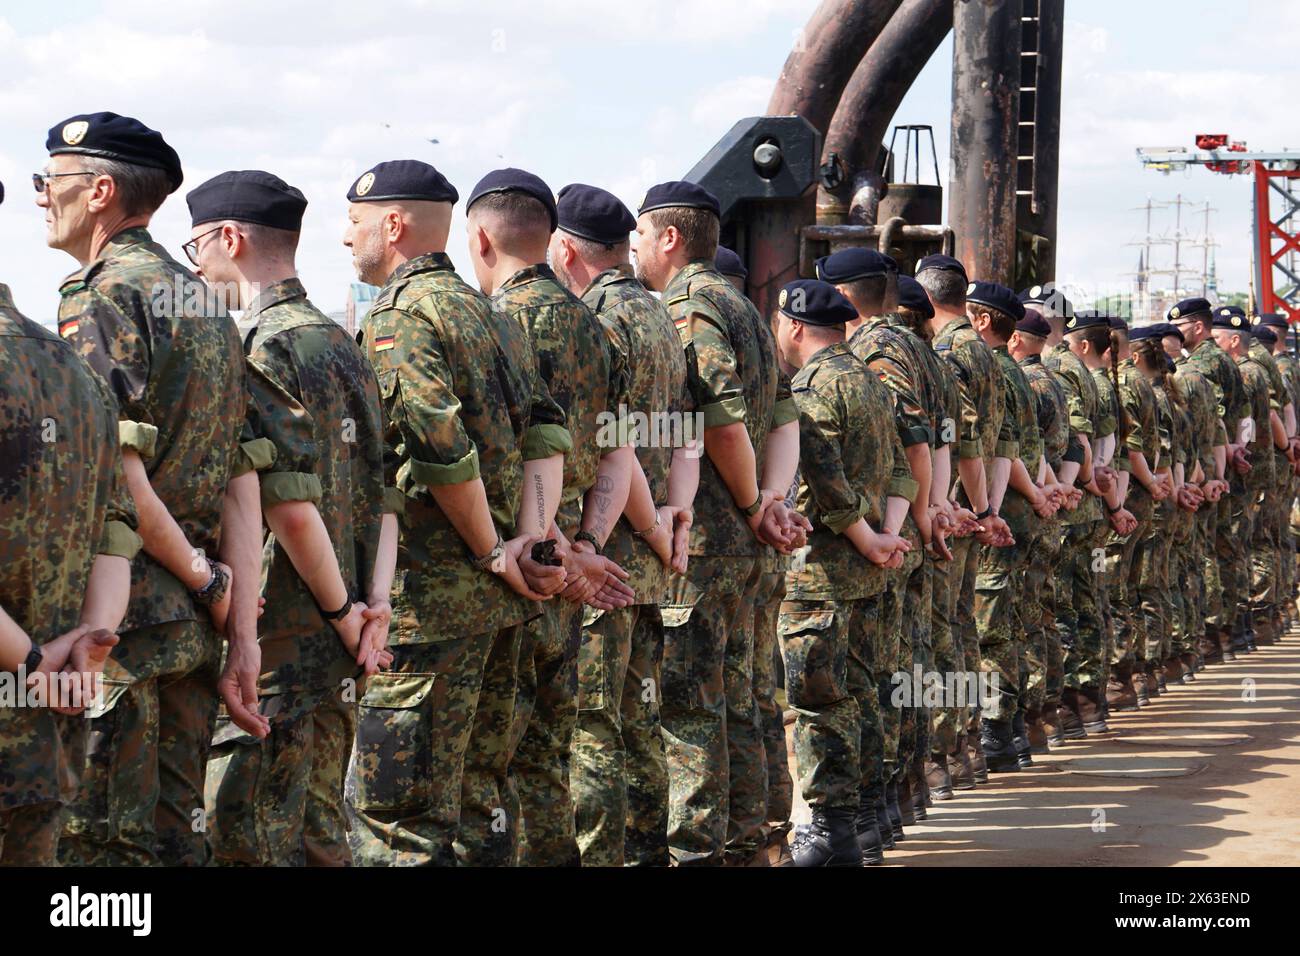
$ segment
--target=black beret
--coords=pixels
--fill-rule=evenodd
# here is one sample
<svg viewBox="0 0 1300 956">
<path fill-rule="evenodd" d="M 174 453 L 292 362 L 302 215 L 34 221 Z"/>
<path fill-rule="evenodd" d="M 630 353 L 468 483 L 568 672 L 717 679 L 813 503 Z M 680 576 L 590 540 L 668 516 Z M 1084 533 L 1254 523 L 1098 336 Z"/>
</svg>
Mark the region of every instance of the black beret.
<svg viewBox="0 0 1300 956">
<path fill-rule="evenodd" d="M 1246 319 L 1246 312 L 1240 307 L 1233 305 L 1215 307 L 1215 313 L 1216 317 L 1223 316 L 1237 316 Z"/>
<path fill-rule="evenodd" d="M 476 184 L 466 204 L 467 213 L 477 200 L 488 194 L 508 192 L 520 192 L 540 202 L 548 212 L 552 232 L 557 227 L 558 217 L 555 198 L 547 184 L 539 177 L 527 171 L 515 168 L 503 168 L 488 173 Z"/>
<path fill-rule="evenodd" d="M 1212 308 L 1208 300 L 1202 297 L 1194 297 L 1181 300 L 1169 311 L 1167 318 L 1171 321 L 1177 321 L 1201 314 L 1208 316 L 1211 312 Z"/>
<path fill-rule="evenodd" d="M 967 274 L 963 264 L 960 260 L 950 256 L 941 254 L 933 254 L 923 257 L 918 263 L 915 271 L 918 276 L 923 271 L 931 269 L 958 273 L 965 279 Z"/>
<path fill-rule="evenodd" d="M 1016 330 L 1021 333 L 1043 338 L 1051 336 L 1051 328 L 1038 309 L 1027 306 L 1024 310 L 1024 317 L 1016 323 Z"/>
<path fill-rule="evenodd" d="M 1109 320 L 1106 315 L 1095 310 L 1077 310 L 1071 318 L 1066 321 L 1064 329 L 1068 332 L 1075 332 L 1094 327 L 1109 327 Z"/>
<path fill-rule="evenodd" d="M 968 285 L 966 293 L 967 302 L 987 306 L 997 310 L 1018 321 L 1024 317 L 1024 307 L 1017 296 L 1011 289 L 996 283 L 975 280 Z"/>
<path fill-rule="evenodd" d="M 900 275 L 898 281 L 898 292 L 899 306 L 918 313 L 927 319 L 933 318 L 935 313 L 928 295 L 925 290 L 917 280 L 909 276 Z"/>
<path fill-rule="evenodd" d="M 1257 326 L 1261 325 L 1271 327 L 1275 329 L 1288 329 L 1290 324 L 1286 316 L 1278 313 L 1266 313 L 1258 316 L 1256 323 Z M 0 199 L 3 196 L 2 187 L 0 187 Z"/>
<path fill-rule="evenodd" d="M 72 116 L 51 128 L 47 136 L 46 147 L 50 155 L 70 153 L 87 155 L 162 170 L 167 174 L 172 192 L 182 183 L 183 173 L 179 157 L 173 148 L 165 142 L 161 134 L 147 127 L 138 120 L 109 112 L 97 112 Z"/>
<path fill-rule="evenodd" d="M 1212 321 L 1212 328 L 1219 329 L 1224 329 L 1249 335 L 1251 331 L 1250 323 L 1241 310 L 1235 307 L 1223 307 L 1214 309 Z"/>
<path fill-rule="evenodd" d="M 1051 281 L 1038 285 L 1034 285 L 1018 293 L 1019 300 L 1025 304 L 1032 304 L 1039 308 L 1045 317 L 1069 318 L 1073 313 L 1072 303 L 1060 292 Z"/>
<path fill-rule="evenodd" d="M 715 264 L 717 271 L 724 275 L 733 276 L 745 279 L 748 275 L 747 270 L 736 252 L 726 247 L 719 245 L 715 257 Z"/>
<path fill-rule="evenodd" d="M 1166 336 L 1173 336 L 1177 337 L 1180 343 L 1185 343 L 1186 339 L 1182 331 L 1174 323 L 1160 323 L 1163 330 L 1161 334 L 1162 338 Z"/>
<path fill-rule="evenodd" d="M 720 217 L 720 205 L 716 197 L 706 189 L 698 184 L 682 181 L 671 181 L 652 186 L 647 192 L 638 209 L 638 215 L 657 209 L 671 207 L 685 207 L 705 209 Z"/>
<path fill-rule="evenodd" d="M 379 163 L 361 175 L 348 190 L 347 197 L 348 202 L 374 202 L 407 200 L 455 203 L 459 198 L 458 192 L 439 171 L 432 166 L 419 160 L 398 160 Z"/>
<path fill-rule="evenodd" d="M 812 279 L 797 279 L 784 286 L 779 295 L 778 306 L 781 313 L 795 320 L 814 326 L 831 326 L 842 325 L 857 318 L 858 314 L 850 302 L 829 283 Z"/>
<path fill-rule="evenodd" d="M 1253 330 L 1253 335 L 1257 340 L 1270 346 L 1276 343 L 1278 339 L 1278 333 L 1274 328 L 1262 325 L 1257 325 Z"/>
<path fill-rule="evenodd" d="M 1110 328 L 1114 331 L 1120 331 L 1129 334 L 1129 327 L 1123 318 L 1116 316 L 1107 316 L 1107 320 Z"/>
<path fill-rule="evenodd" d="M 877 251 L 863 247 L 855 247 L 839 251 L 816 260 L 816 270 L 818 278 L 825 282 L 836 284 L 851 282 L 898 272 L 897 264 L 891 257 Z"/>
<path fill-rule="evenodd" d="M 2 204 L 4 199 L 4 189 L 3 184 L 4 183 L 0 182 L 0 204 Z"/>
<path fill-rule="evenodd" d="M 223 172 L 192 190 L 186 196 L 193 226 L 225 220 L 253 223 L 284 230 L 299 232 L 307 202 L 302 192 L 270 173 L 258 170 Z"/>
<path fill-rule="evenodd" d="M 1135 342 L 1150 339 L 1159 339 L 1171 333 L 1167 330 L 1171 327 L 1168 323 L 1151 323 L 1146 325 L 1133 327 L 1129 333 L 1130 340 Z"/>
<path fill-rule="evenodd" d="M 635 229 L 636 220 L 626 206 L 610 192 L 590 185 L 576 183 L 565 186 L 559 191 L 556 206 L 558 228 L 577 237 L 606 245 L 615 245 L 628 241 L 629 233 Z"/>
</svg>

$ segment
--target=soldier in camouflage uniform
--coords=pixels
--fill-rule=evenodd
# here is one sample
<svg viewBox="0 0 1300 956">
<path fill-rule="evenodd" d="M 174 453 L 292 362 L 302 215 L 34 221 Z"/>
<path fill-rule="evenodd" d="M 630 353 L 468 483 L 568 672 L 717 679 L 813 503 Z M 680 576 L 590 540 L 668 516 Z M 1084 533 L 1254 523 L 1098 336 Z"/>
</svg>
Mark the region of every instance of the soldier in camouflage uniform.
<svg viewBox="0 0 1300 956">
<path fill-rule="evenodd" d="M 797 415 L 777 365 L 771 328 L 714 267 L 720 211 L 715 197 L 694 184 L 675 182 L 653 186 L 640 207 L 634 244 L 641 281 L 660 293 L 686 350 L 688 385 L 703 421 L 706 458 L 702 463 L 696 511 L 710 519 L 694 529 L 688 573 L 673 579 L 663 610 L 665 630 L 661 716 L 668 750 L 670 794 L 669 841 L 677 864 L 720 864 L 727 861 L 748 862 L 760 851 L 767 787 L 764 748 L 752 687 L 753 629 L 745 615 L 762 580 L 761 555 L 766 542 L 789 552 L 801 536 L 783 501 L 797 465 Z"/>
<path fill-rule="evenodd" d="M 1018 321 L 1024 318 L 1024 307 L 1013 291 L 996 283 L 974 282 L 967 291 L 967 302 L 971 325 L 995 356 L 1003 382 L 1003 421 L 997 451 L 1010 459 L 1008 465 L 995 474 L 989 503 L 1006 522 L 1015 541 L 984 549 L 979 560 L 975 586 L 975 617 L 979 635 L 980 669 L 998 681 L 982 695 L 980 722 L 982 747 L 989 772 L 1016 772 L 1032 763 L 1024 721 L 1025 688 L 1021 680 L 1020 650 L 1026 630 L 1019 616 L 1024 573 L 1040 529 L 1039 520 L 1055 513 L 1055 498 L 1049 498 L 1036 483 L 1043 457 L 1043 441 L 1038 429 L 1037 409 L 1031 386 L 1007 346 Z"/>
<path fill-rule="evenodd" d="M 257 709 L 270 726 L 264 739 L 227 715 L 219 721 L 209 768 L 207 805 L 214 857 L 218 862 L 264 865 L 344 865 L 350 862 L 343 802 L 343 782 L 354 736 L 358 661 L 370 655 L 360 647 L 366 600 L 387 624 L 391 568 L 376 576 L 384 493 L 378 387 L 372 367 L 348 333 L 310 304 L 293 261 L 306 202 L 300 192 L 267 172 L 245 171 L 221 174 L 189 193 L 195 263 L 211 286 L 232 289 L 249 328 L 244 339 L 250 363 L 293 401 L 277 401 L 275 390 L 264 390 L 251 402 L 246 441 L 268 440 L 276 455 L 260 474 L 260 504 L 270 531 L 263 567 L 251 569 L 262 578 L 266 608 L 257 644 L 249 647 L 232 634 L 227 670 L 251 669 L 257 682 Z M 247 546 L 262 550 L 261 527 Z M 226 536 L 243 532 L 237 523 Z M 389 532 L 395 542 L 396 517 Z"/>
<path fill-rule="evenodd" d="M 1205 561 L 1206 635 L 1201 645 L 1201 655 L 1210 663 L 1234 658 L 1232 650 L 1232 632 L 1239 596 L 1236 571 L 1244 562 L 1242 543 L 1233 533 L 1234 499 L 1241 498 L 1235 488 L 1224 483 L 1231 472 L 1237 482 L 1236 470 L 1243 461 L 1240 428 L 1247 414 L 1242 375 L 1235 362 L 1226 355 L 1211 336 L 1212 309 L 1203 297 L 1181 300 L 1170 311 L 1168 317 L 1183 334 L 1187 353 L 1186 364 L 1201 374 L 1211 385 L 1220 423 L 1216 430 L 1214 487 L 1207 497 L 1215 506 L 1207 510 Z"/>
<path fill-rule="evenodd" d="M 1131 353 L 1127 327 L 1121 320 L 1112 324 L 1112 348 L 1118 364 L 1118 391 L 1126 446 L 1116 453 L 1127 474 L 1126 508 L 1137 521 L 1137 529 L 1125 534 L 1114 533 L 1107 539 L 1106 578 L 1115 646 L 1108 660 L 1111 668 L 1106 700 L 1113 706 L 1144 705 L 1149 699 L 1148 665 L 1143 652 L 1147 637 L 1139 590 L 1144 565 L 1152 559 L 1147 550 L 1156 506 L 1172 493 L 1171 481 L 1153 474 L 1161 451 L 1156 395 L 1146 374 L 1136 366 Z"/>
<path fill-rule="evenodd" d="M 470 257 L 480 286 L 494 304 L 529 333 L 543 383 L 564 412 L 574 446 L 565 459 L 562 496 L 554 527 L 542 529 L 567 545 L 582 530 L 582 499 L 596 483 L 602 454 L 616 449 L 598 442 L 599 417 L 624 401 L 625 383 L 612 381 L 610 347 L 599 322 L 584 303 L 559 283 L 544 258 L 557 218 L 553 193 L 538 177 L 520 170 L 506 169 L 490 172 L 477 184 L 467 203 Z M 460 839 L 468 862 L 500 865 L 511 861 L 514 849 L 493 837 L 490 775 L 504 798 L 519 805 L 507 811 L 519 829 L 519 862 L 528 865 L 579 865 L 579 856 L 569 784 L 569 756 L 577 713 L 577 662 L 582 620 L 581 603 L 563 599 L 545 605 L 542 616 L 526 625 L 518 655 L 517 677 L 508 661 L 488 668 L 503 685 L 517 685 L 513 713 L 501 718 L 512 726 L 504 752 L 493 743 L 487 765 L 467 764 Z M 479 723 L 489 715 L 481 709 Z"/>
<path fill-rule="evenodd" d="M 209 557 L 218 551 L 222 507 L 244 417 L 245 373 L 238 332 L 221 303 L 204 296 L 200 279 L 177 263 L 147 233 L 148 219 L 183 179 L 179 159 L 161 136 L 135 120 L 109 112 L 74 116 L 52 128 L 48 138 L 49 170 L 36 202 L 47 211 L 48 244 L 72 254 L 83 266 L 60 287 L 59 333 L 115 393 L 126 478 L 140 517 L 142 549 L 133 562 L 130 604 L 119 643 L 105 671 L 106 699 L 92 717 L 87 764 L 59 851 L 62 863 L 204 865 L 209 855 L 203 820 L 204 773 L 217 710 L 216 685 L 221 629 L 229 602 L 229 569 Z"/>
<path fill-rule="evenodd" d="M 973 536 L 959 539 L 953 548 L 953 562 L 949 577 L 946 626 L 961 649 L 960 658 L 969 670 L 979 658 L 979 637 L 974 618 L 976 571 L 982 547 L 1009 542 L 1012 537 L 1005 521 L 995 514 L 989 503 L 990 477 L 996 464 L 1007 460 L 998 447 L 1004 407 L 1003 381 L 993 354 L 972 327 L 966 312 L 967 277 L 960 263 L 945 257 L 929 257 L 918 264 L 917 280 L 928 294 L 936 314 L 930 321 L 932 349 L 947 363 L 957 381 L 961 401 L 956 482 L 960 484 L 955 500 L 960 507 L 971 511 L 980 528 Z M 976 781 L 988 782 L 978 734 L 966 732 L 969 716 L 979 703 L 967 700 L 958 728 L 957 752 L 948 759 L 950 773 L 964 780 L 972 773 Z"/>
<path fill-rule="evenodd" d="M 4 489 L 0 503 L 0 671 L 52 675 L 64 669 L 76 674 L 100 671 L 125 611 L 131 561 L 139 549 L 135 512 L 126 487 L 117 437 L 117 417 L 112 398 L 64 341 L 17 312 L 8 287 L 0 283 L 0 341 L 5 385 L 0 403 L 0 441 L 7 450 L 0 468 Z M 6 769 L 0 781 L 0 866 L 54 866 L 63 815 L 86 746 L 87 720 L 55 711 L 52 707 L 0 707 L 0 763 Z M 39 501 L 29 493 L 40 487 Z"/>
<path fill-rule="evenodd" d="M 786 574 L 792 563 L 792 558 L 768 546 L 760 556 L 763 568 L 760 584 L 754 595 L 754 693 L 763 738 L 767 772 L 767 821 L 764 828 L 769 854 L 776 857 L 775 865 L 792 866 L 787 837 L 790 830 L 793 805 L 793 781 L 791 776 L 785 728 L 784 709 L 777 698 L 778 670 L 781 666 L 777 627 L 780 606 L 785 594 Z M 719 245 L 714 264 L 740 294 L 744 295 L 748 272 L 736 252 Z M 787 506 L 793 507 L 797 486 L 793 481 L 786 495 Z M 782 372 L 791 373 L 790 369 L 782 365 Z"/>
<path fill-rule="evenodd" d="M 877 806 L 886 754 L 881 734 L 878 688 L 896 662 L 876 659 L 881 643 L 872 632 L 884 625 L 879 604 L 888 567 L 898 567 L 909 546 L 899 535 L 881 530 L 888 512 L 901 513 L 917 490 L 895 429 L 889 426 L 893 398 L 844 342 L 844 324 L 858 315 L 848 301 L 825 282 L 797 279 L 781 291 L 778 343 L 787 365 L 800 369 L 792 384 L 799 410 L 801 462 L 798 506 L 814 525 L 803 566 L 790 572 L 779 624 L 791 706 L 796 710 L 795 751 L 803 794 L 812 809 L 812 824 L 797 829 L 792 852 L 796 866 L 879 864 L 882 858 Z"/>
<path fill-rule="evenodd" d="M 894 320 L 898 297 L 896 264 L 883 254 L 863 248 L 850 248 L 816 261 L 819 278 L 834 284 L 856 309 L 860 318 L 848 324 L 849 349 L 878 376 L 895 401 L 894 419 L 909 467 L 919 489 L 907 514 L 887 517 L 883 531 L 901 534 L 911 547 L 898 571 L 887 576 L 877 661 L 895 660 L 893 671 L 883 668 L 880 705 L 885 736 L 883 795 L 890 829 L 893 839 L 903 839 L 903 817 L 914 823 L 910 781 L 917 741 L 919 700 L 903 708 L 894 703 L 892 673 L 913 674 L 915 664 L 926 665 L 924 643 L 928 638 L 930 599 L 928 571 L 925 567 L 925 548 L 930 545 L 930 487 L 933 470 L 933 452 L 940 416 L 935 385 L 928 379 L 925 344 Z M 924 617 L 926 635 L 918 627 Z"/>
<path fill-rule="evenodd" d="M 636 600 L 627 608 L 585 608 L 577 666 L 578 694 L 570 767 L 578 846 L 583 866 L 668 866 L 668 776 L 659 715 L 663 630 L 659 604 L 667 589 L 667 571 L 660 548 L 660 534 L 677 537 L 676 568 L 682 567 L 692 518 L 690 506 L 698 479 L 698 450 L 674 440 L 687 438 L 693 409 L 686 387 L 686 359 L 667 310 L 636 280 L 629 262 L 629 234 L 636 220 L 616 196 L 595 187 L 574 183 L 560 190 L 557 203 L 558 227 L 551 239 L 549 257 L 559 282 L 582 299 L 600 321 L 612 352 L 627 368 L 626 411 L 629 416 L 674 416 L 688 426 L 676 437 L 655 432 L 637 438 L 635 454 L 639 464 L 631 476 L 648 482 L 645 493 L 653 515 L 649 520 L 635 509 L 633 492 L 623 514 L 603 515 L 599 501 L 584 506 L 583 525 L 608 555 L 627 571 Z"/>
<path fill-rule="evenodd" d="M 385 284 L 366 319 L 362 345 L 378 375 L 386 482 L 400 493 L 398 546 L 392 605 L 393 667 L 369 678 L 359 709 L 357 735 L 347 793 L 354 816 L 349 840 L 357 864 L 455 865 L 463 770 L 466 764 L 480 705 L 493 714 L 513 709 L 513 690 L 484 682 L 489 657 L 520 644 L 522 625 L 541 612 L 536 601 L 564 586 L 563 569 L 532 566 L 526 552 L 539 535 L 522 534 L 505 541 L 525 516 L 548 528 L 559 498 L 549 499 L 546 480 L 524 494 L 524 462 L 540 463 L 538 471 L 558 476 L 571 443 L 562 412 L 545 390 L 526 331 L 458 278 L 444 250 L 457 191 L 432 167 L 416 161 L 383 162 L 358 178 L 349 191 L 349 226 L 345 236 L 361 280 Z M 551 578 L 544 596 L 525 581 L 520 563 L 530 567 L 530 581 Z M 507 834 L 511 822 L 496 814 L 491 823 Z M 495 732 L 509 734 L 508 722 Z"/>
<path fill-rule="evenodd" d="M 1057 613 L 1056 573 L 1061 554 L 1063 528 L 1060 514 L 1044 520 L 1026 566 L 1019 617 L 1025 630 L 1020 678 L 1025 689 L 1025 734 L 1034 752 L 1047 753 L 1047 733 L 1042 722 L 1045 709 L 1054 719 L 1063 686 L 1063 650 L 1055 624 Z M 1034 397 L 1036 422 L 1043 441 L 1043 463 L 1034 477 L 1060 501 L 1067 514 L 1079 498 L 1057 481 L 1067 458 L 1078 464 L 1082 459 L 1082 447 L 1072 443 L 1071 422 L 1063 377 L 1043 364 L 1041 355 L 1053 330 L 1037 309 L 1025 306 L 1025 314 L 1008 343 L 1008 351 L 1022 369 Z"/>
<path fill-rule="evenodd" d="M 1278 314 L 1267 314 L 1260 317 L 1261 325 L 1274 331 L 1273 356 L 1287 391 L 1288 402 L 1292 407 L 1292 413 L 1284 415 L 1284 423 L 1291 440 L 1291 450 L 1287 467 L 1279 466 L 1279 500 L 1276 519 L 1278 531 L 1281 572 L 1276 596 L 1281 615 L 1282 632 L 1289 630 L 1295 616 L 1294 596 L 1296 581 L 1295 558 L 1295 539 L 1291 527 L 1291 514 L 1300 478 L 1296 476 L 1294 463 L 1300 446 L 1296 436 L 1296 414 L 1300 409 L 1300 365 L 1288 346 L 1287 339 L 1290 327 L 1286 317 Z"/>
</svg>

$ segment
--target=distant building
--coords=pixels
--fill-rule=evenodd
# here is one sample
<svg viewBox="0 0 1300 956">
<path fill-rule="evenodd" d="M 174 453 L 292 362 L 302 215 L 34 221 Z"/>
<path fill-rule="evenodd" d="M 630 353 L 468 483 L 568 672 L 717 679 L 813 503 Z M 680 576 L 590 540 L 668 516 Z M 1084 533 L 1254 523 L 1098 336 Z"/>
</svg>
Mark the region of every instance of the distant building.
<svg viewBox="0 0 1300 956">
<path fill-rule="evenodd" d="M 345 315 L 344 325 L 350 334 L 355 335 L 358 329 L 360 321 L 364 318 L 375 298 L 380 290 L 378 286 L 358 282 L 350 283 L 350 290 Z"/>
</svg>

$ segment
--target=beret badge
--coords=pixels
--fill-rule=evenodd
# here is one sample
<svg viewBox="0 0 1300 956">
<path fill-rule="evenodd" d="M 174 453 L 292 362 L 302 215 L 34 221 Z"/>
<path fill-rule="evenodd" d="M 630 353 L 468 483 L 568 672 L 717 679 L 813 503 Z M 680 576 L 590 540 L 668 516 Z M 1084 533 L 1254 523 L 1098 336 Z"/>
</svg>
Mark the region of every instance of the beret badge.
<svg viewBox="0 0 1300 956">
<path fill-rule="evenodd" d="M 89 128 L 89 124 L 85 119 L 66 123 L 61 132 L 62 139 L 68 145 L 74 146 L 80 143 L 85 136 Z"/>
</svg>

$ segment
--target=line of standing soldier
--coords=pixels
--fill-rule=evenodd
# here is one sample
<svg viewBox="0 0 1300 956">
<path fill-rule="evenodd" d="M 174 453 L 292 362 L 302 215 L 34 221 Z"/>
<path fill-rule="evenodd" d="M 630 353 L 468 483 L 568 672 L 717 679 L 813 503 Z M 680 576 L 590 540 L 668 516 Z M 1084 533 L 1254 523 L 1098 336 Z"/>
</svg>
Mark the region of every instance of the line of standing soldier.
<svg viewBox="0 0 1300 956">
<path fill-rule="evenodd" d="M 608 191 L 578 183 L 553 192 L 522 169 L 489 172 L 466 200 L 468 251 L 479 292 L 458 277 L 445 250 L 457 190 L 428 164 L 380 162 L 351 185 L 345 238 L 359 278 L 382 287 L 356 341 L 309 303 L 293 262 L 307 199 L 265 171 L 225 172 L 189 192 L 191 273 L 148 235 L 149 218 L 183 179 L 179 158 L 158 133 L 131 118 L 103 112 L 72 117 L 49 130 L 47 169 L 33 177 L 50 242 L 82 265 L 60 288 L 59 338 L 20 316 L 0 286 L 0 320 L 13 387 L 4 394 L 0 667 L 103 676 L 104 694 L 85 718 L 46 708 L 0 707 L 0 863 L 303 865 L 855 865 L 878 863 L 931 801 L 1032 764 L 1032 753 L 1104 729 L 1107 708 L 1137 707 L 1202 666 L 1276 638 L 1290 623 L 1294 585 L 1295 411 L 1300 370 L 1264 324 L 1196 299 L 1178 304 L 1167 325 L 1134 330 L 1101 314 L 1077 313 L 1050 286 L 1021 293 L 968 278 L 956 259 L 927 256 L 913 280 L 878 252 L 847 248 L 817 262 L 818 278 L 788 284 L 769 323 L 743 296 L 744 266 L 718 243 L 718 201 L 689 182 L 653 186 L 634 215 Z M 778 643 L 795 724 L 796 773 L 813 818 L 788 841 L 793 788 L 776 685 Z M 899 695 L 915 672 L 955 676 L 946 693 Z M 979 674 L 977 700 L 950 690 Z"/>
</svg>

